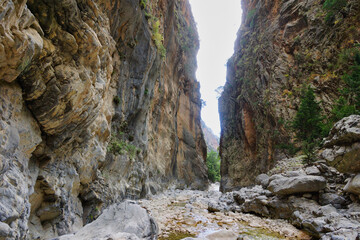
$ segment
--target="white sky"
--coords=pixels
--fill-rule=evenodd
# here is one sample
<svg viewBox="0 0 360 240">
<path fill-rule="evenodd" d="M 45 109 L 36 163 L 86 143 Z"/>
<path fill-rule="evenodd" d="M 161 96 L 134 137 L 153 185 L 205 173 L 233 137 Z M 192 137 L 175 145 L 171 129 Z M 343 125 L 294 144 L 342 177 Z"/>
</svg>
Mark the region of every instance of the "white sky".
<svg viewBox="0 0 360 240">
<path fill-rule="evenodd" d="M 201 93 L 202 99 L 206 101 L 206 105 L 202 110 L 202 118 L 206 125 L 211 128 L 216 135 L 220 136 L 220 123 L 219 119 L 217 94 L 214 89 L 225 84 L 226 78 L 226 62 L 232 55 L 234 51 L 234 43 L 236 38 L 236 34 L 240 26 L 241 20 L 241 0 L 190 0 L 193 14 L 197 25 L 200 41 L 200 49 L 197 58 L 198 65 L 197 78 L 201 85 L 200 89 Z"/>
</svg>

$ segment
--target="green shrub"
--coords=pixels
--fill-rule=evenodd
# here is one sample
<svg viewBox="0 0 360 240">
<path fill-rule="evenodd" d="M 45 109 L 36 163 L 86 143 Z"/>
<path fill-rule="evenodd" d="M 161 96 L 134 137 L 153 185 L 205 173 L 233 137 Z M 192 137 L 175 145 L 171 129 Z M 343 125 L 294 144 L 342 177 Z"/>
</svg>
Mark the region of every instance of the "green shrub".
<svg viewBox="0 0 360 240">
<path fill-rule="evenodd" d="M 108 151 L 116 155 L 121 154 L 119 155 L 124 154 L 125 149 L 126 145 L 126 143 L 117 139 L 112 139 L 107 148 Z"/>
<path fill-rule="evenodd" d="M 140 152 L 140 149 L 139 149 L 135 146 L 125 141 L 121 140 L 124 134 L 123 132 L 119 132 L 118 134 L 115 134 L 111 136 L 111 139 L 108 145 L 107 150 L 107 151 L 112 153 L 115 155 L 121 155 L 126 154 L 131 158 L 129 159 L 133 159 L 137 156 L 135 155 Z"/>
<path fill-rule="evenodd" d="M 164 58 L 166 57 L 166 50 L 164 46 L 163 47 L 163 42 L 164 38 L 162 34 L 160 32 L 160 21 L 157 19 L 156 18 L 153 22 L 152 27 L 152 38 L 156 46 L 161 57 Z"/>
<path fill-rule="evenodd" d="M 355 54 L 354 59 L 354 65 L 350 67 L 350 74 L 345 74 L 343 77 L 344 82 L 348 86 L 343 89 L 343 95 L 348 96 L 348 97 L 350 104 L 353 104 L 358 110 L 360 107 L 360 54 L 359 52 Z"/>
<path fill-rule="evenodd" d="M 207 154 L 207 158 L 206 162 L 208 169 L 208 176 L 210 181 L 212 182 L 216 182 L 220 181 L 221 177 L 220 176 L 220 158 L 218 153 L 212 150 L 212 151 Z"/>
<path fill-rule="evenodd" d="M 300 149 L 293 144 L 291 143 L 281 143 L 275 146 L 277 147 L 275 148 L 280 149 L 286 151 L 290 156 L 294 156 Z"/>
<path fill-rule="evenodd" d="M 248 12 L 247 18 L 247 22 L 249 22 L 249 26 L 252 28 L 253 28 L 255 23 L 255 18 L 256 10 L 255 8 L 251 10 Z"/>
<path fill-rule="evenodd" d="M 350 105 L 350 104 L 347 99 L 345 99 L 342 95 L 336 102 L 336 103 L 333 109 L 332 110 L 332 119 L 330 119 L 334 122 L 336 122 L 342 119 L 343 118 L 357 113 L 356 107 L 354 105 Z"/>
<path fill-rule="evenodd" d="M 141 9 L 145 9 L 147 5 L 147 0 L 140 0 L 139 3 L 139 4 L 141 8 Z"/>
<path fill-rule="evenodd" d="M 333 23 L 332 22 L 336 14 L 337 13 L 347 5 L 347 0 L 326 0 L 323 5 L 323 7 L 327 12 L 327 14 L 325 18 L 325 22 L 329 23 Z"/>
<path fill-rule="evenodd" d="M 357 50 L 352 49 L 349 54 L 346 55 L 347 62 L 352 61 L 353 65 L 349 68 L 350 72 L 343 75 L 342 79 L 345 83 L 345 87 L 339 91 L 341 95 L 334 106 L 331 113 L 331 117 L 327 123 L 330 127 L 336 122 L 345 117 L 349 116 L 353 114 L 360 114 L 360 52 L 356 49 Z M 340 56 L 341 57 L 345 56 L 342 53 Z M 350 51 L 342 51 L 347 53 Z"/>
<path fill-rule="evenodd" d="M 119 104 L 121 100 L 119 96 L 114 96 L 113 101 L 117 106 Z"/>
<path fill-rule="evenodd" d="M 347 0 L 326 0 L 323 5 L 323 7 L 325 10 L 332 11 L 339 11 L 344 7 L 347 5 Z"/>
</svg>

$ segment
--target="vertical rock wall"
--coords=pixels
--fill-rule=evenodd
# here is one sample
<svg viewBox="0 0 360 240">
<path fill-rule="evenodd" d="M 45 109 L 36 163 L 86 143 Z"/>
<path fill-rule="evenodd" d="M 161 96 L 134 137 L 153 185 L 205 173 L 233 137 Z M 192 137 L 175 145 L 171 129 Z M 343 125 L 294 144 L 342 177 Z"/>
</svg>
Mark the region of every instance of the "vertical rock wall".
<svg viewBox="0 0 360 240">
<path fill-rule="evenodd" d="M 195 58 L 198 47 L 196 28 L 188 2 L 184 0 L 169 1 L 165 0 L 153 1 L 123 0 L 62 0 L 58 1 L 42 0 L 30 0 L 26 1 L 4 0 L 0 6 L 0 114 L 0 218 L 1 224 L 0 239 L 23 239 L 50 238 L 74 231 L 96 218 L 107 205 L 125 198 L 137 198 L 158 192 L 169 186 L 203 188 L 207 186 L 207 176 L 205 162 L 206 148 L 200 126 L 200 104 L 199 84 L 195 78 L 196 62 Z M 162 49 L 162 44 L 166 50 L 166 57 Z"/>
<path fill-rule="evenodd" d="M 270 169 L 278 159 L 285 156 L 281 147 L 292 142 L 293 137 L 287 123 L 292 120 L 298 108 L 302 85 L 309 85 L 314 88 L 317 99 L 321 104 L 325 115 L 329 112 L 339 94 L 338 88 L 343 85 L 341 77 L 352 63 L 342 58 L 348 50 L 359 48 L 360 32 L 358 22 L 360 17 L 359 2 L 354 0 L 349 0 L 344 8 L 334 13 L 330 18 L 325 17 L 330 13 L 323 8 L 324 1 L 318 0 L 288 0 L 284 1 L 252 0 L 242 0 L 243 12 L 242 22 L 235 45 L 235 52 L 228 62 L 227 81 L 222 95 L 219 101 L 219 108 L 222 128 L 220 150 L 222 161 L 221 172 L 222 176 L 221 189 L 225 191 L 241 186 L 252 185 L 257 175 Z"/>
</svg>

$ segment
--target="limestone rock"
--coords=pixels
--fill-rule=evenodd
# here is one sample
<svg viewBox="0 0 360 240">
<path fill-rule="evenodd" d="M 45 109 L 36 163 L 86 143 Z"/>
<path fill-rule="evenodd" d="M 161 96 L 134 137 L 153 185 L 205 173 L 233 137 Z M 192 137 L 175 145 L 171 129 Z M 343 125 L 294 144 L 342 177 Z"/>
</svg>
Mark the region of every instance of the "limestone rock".
<svg viewBox="0 0 360 240">
<path fill-rule="evenodd" d="M 265 174 L 260 174 L 260 175 L 256 177 L 255 182 L 255 183 L 260 185 L 264 188 L 266 188 L 268 186 L 269 182 L 269 176 Z"/>
<path fill-rule="evenodd" d="M 335 124 L 331 131 L 329 136 L 326 140 L 324 144 L 325 148 L 321 154 L 321 157 L 326 160 L 330 165 L 335 167 L 341 172 L 352 173 L 356 173 L 360 172 L 360 162 L 359 158 L 360 154 L 360 115 L 351 115 L 351 116 L 344 118 Z"/>
<path fill-rule="evenodd" d="M 297 176 L 295 177 L 281 177 L 270 181 L 268 188 L 272 193 L 282 195 L 310 192 L 318 192 L 323 189 L 324 189 L 326 185 L 326 179 L 320 176 Z"/>
<path fill-rule="evenodd" d="M 211 240 L 236 240 L 238 235 L 233 232 L 228 230 L 222 230 L 217 232 L 208 235 L 207 234 L 206 239 Z"/>
<path fill-rule="evenodd" d="M 82 226 L 95 220 L 107 206 L 127 198 L 139 198 L 159 192 L 171 186 L 182 188 L 206 189 L 208 184 L 206 164 L 206 147 L 200 125 L 200 112 L 201 106 L 199 84 L 195 78 L 196 56 L 199 45 L 195 24 L 188 1 L 149 1 L 143 6 L 136 0 L 103 1 L 61 0 L 57 1 L 39 0 L 16 1 L 6 0 L 0 4 L 0 113 L 0 221 L 11 226 L 11 239 L 48 239 L 79 230 Z M 159 19 L 159 34 L 165 39 L 160 44 L 154 42 L 153 18 L 149 19 L 149 15 Z"/>
<path fill-rule="evenodd" d="M 204 138 L 207 146 L 208 151 L 214 151 L 218 152 L 219 142 L 219 137 L 215 135 L 211 129 L 207 126 L 206 126 L 205 122 L 201 120 L 201 127 L 204 134 Z"/>
<path fill-rule="evenodd" d="M 136 204 L 129 201 L 123 203 L 112 205 L 107 209 L 93 222 L 85 226 L 74 234 L 65 235 L 58 238 L 60 240 L 66 240 L 77 239 L 81 240 L 92 239 L 107 239 L 113 237 L 116 239 L 122 239 L 122 237 L 126 239 L 134 239 L 129 237 L 135 237 L 135 239 L 139 239 L 155 240 L 157 237 L 157 226 L 153 219 L 149 215 L 145 209 Z"/>
<path fill-rule="evenodd" d="M 326 205 L 330 204 L 333 206 L 338 209 L 344 208 L 344 207 L 346 204 L 346 199 L 343 197 L 337 194 L 333 193 L 321 193 L 319 196 L 319 203 L 322 205 Z"/>
<path fill-rule="evenodd" d="M 341 146 L 342 145 L 352 144 L 352 143 L 360 141 L 360 115 L 352 115 L 347 117 L 346 117 L 337 122 L 331 130 L 329 135 L 324 144 L 325 147 L 331 147 L 335 145 Z"/>
<path fill-rule="evenodd" d="M 42 36 L 44 34 L 37 20 L 28 8 L 25 1 L 14 1 L 5 1 L 2 3 L 1 10 L 3 16 L 0 21 L 0 23 L 2 30 L 0 44 L 0 81 L 3 80 L 7 82 L 11 82 L 15 80 L 25 68 L 29 65 L 33 58 L 36 58 L 40 53 L 43 47 L 43 41 Z"/>
<path fill-rule="evenodd" d="M 316 176 L 321 174 L 321 173 L 317 167 L 315 166 L 309 166 L 311 167 L 307 167 L 305 170 L 306 174 L 309 175 L 316 175 Z"/>
<path fill-rule="evenodd" d="M 8 237 L 10 237 L 11 231 L 11 229 L 6 223 L 0 222 L 0 239 L 3 240 L 7 238 Z"/>
<path fill-rule="evenodd" d="M 359 195 L 360 195 L 360 174 L 358 174 L 352 178 L 346 185 L 344 189 L 344 191 L 352 193 Z"/>
<path fill-rule="evenodd" d="M 320 238 L 329 239 L 328 236 L 332 236 L 344 237 L 340 239 L 347 239 L 347 236 L 357 236 L 360 229 L 360 224 L 357 218 L 356 212 L 358 211 L 358 206 L 354 204 L 349 205 L 349 210 L 346 210 L 348 202 L 346 202 L 340 206 L 344 207 L 340 210 L 329 204 L 322 206 L 314 200 L 296 196 L 281 196 L 265 195 L 266 193 L 246 188 L 249 193 L 257 191 L 260 195 L 255 196 L 250 194 L 247 196 L 243 194 L 241 202 L 235 198 L 239 198 L 237 193 L 241 191 L 234 192 L 234 198 L 240 206 L 240 211 L 245 212 L 255 213 L 266 217 L 279 218 L 285 219 L 291 222 L 295 226 L 304 229 L 316 238 Z"/>
</svg>

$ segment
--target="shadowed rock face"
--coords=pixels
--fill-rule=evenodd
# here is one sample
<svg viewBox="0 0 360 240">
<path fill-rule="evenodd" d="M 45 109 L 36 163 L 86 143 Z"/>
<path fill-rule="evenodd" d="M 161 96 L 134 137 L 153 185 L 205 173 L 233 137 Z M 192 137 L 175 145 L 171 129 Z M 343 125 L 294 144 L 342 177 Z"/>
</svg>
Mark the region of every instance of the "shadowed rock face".
<svg viewBox="0 0 360 240">
<path fill-rule="evenodd" d="M 353 48 L 359 48 L 356 44 L 360 39 L 360 31 L 356 22 L 360 17 L 360 6 L 358 1 L 349 0 L 347 6 L 326 22 L 327 11 L 322 7 L 324 1 L 316 0 L 309 1 L 301 0 L 276 1 L 242 0 L 242 6 L 244 11 L 242 25 L 238 32 L 238 38 L 235 44 L 235 52 L 228 62 L 227 81 L 222 95 L 219 101 L 219 108 L 222 130 L 220 144 L 220 152 L 222 161 L 221 170 L 222 178 L 221 187 L 222 191 L 227 191 L 237 187 L 253 184 L 256 176 L 269 170 L 284 155 L 279 146 L 291 143 L 293 136 L 286 126 L 287 122 L 292 120 L 299 105 L 302 85 L 307 84 L 311 85 L 319 102 L 325 114 L 329 113 L 339 94 L 338 89 L 342 87 L 341 77 L 352 63 L 348 61 L 341 62 L 341 54 Z"/>
<path fill-rule="evenodd" d="M 22 239 L 49 238 L 75 231 L 98 216 L 104 207 L 126 198 L 137 198 L 161 191 L 169 186 L 203 188 L 207 187 L 207 172 L 205 164 L 206 147 L 200 125 L 200 104 L 199 83 L 195 80 L 196 57 L 198 42 L 195 24 L 187 1 L 149 1 L 145 6 L 136 0 L 62 0 L 58 1 L 42 0 L 15 1 L 6 0 L 0 5 L 0 60 L 0 219 L 5 237 Z M 166 50 L 166 58 L 161 56 L 161 44 Z"/>
</svg>

